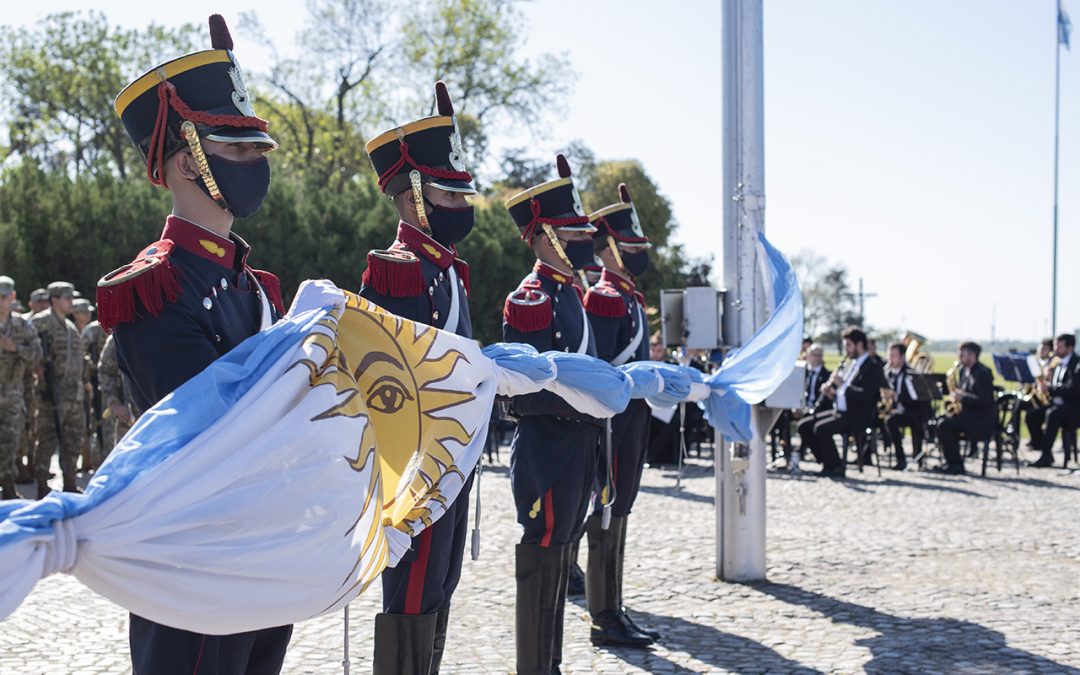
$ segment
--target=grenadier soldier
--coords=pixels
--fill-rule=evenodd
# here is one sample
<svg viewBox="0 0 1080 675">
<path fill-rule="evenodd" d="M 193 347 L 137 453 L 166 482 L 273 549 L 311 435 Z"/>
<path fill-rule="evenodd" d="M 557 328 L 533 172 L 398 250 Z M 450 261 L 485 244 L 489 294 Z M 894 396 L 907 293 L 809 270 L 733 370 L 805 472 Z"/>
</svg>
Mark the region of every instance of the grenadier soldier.
<svg viewBox="0 0 1080 675">
<path fill-rule="evenodd" d="M 131 396 L 119 370 L 115 338 L 109 335 L 102 349 L 97 369 L 102 408 L 102 428 L 103 444 L 100 455 L 101 462 L 105 460 L 119 439 L 125 435 L 134 422 L 133 413 L 131 409 Z"/>
<path fill-rule="evenodd" d="M 37 498 L 42 499 L 51 489 L 48 485 L 52 455 L 58 449 L 64 492 L 80 492 L 76 480 L 77 465 L 85 426 L 83 407 L 89 375 L 84 342 L 74 324 L 67 316 L 71 313 L 74 291 L 72 284 L 61 281 L 49 284 L 50 308 L 34 315 L 30 321 L 40 337 L 43 354 L 43 375 L 39 378 L 35 430 L 36 435 L 32 469 L 37 486 Z"/>
<path fill-rule="evenodd" d="M 437 115 L 414 121 L 383 133 L 366 144 L 381 190 L 392 199 L 399 215 L 395 241 L 388 249 L 370 251 L 359 295 L 402 317 L 471 338 L 472 328 L 468 299 L 469 266 L 457 256 L 456 246 L 473 228 L 473 210 L 465 198 L 475 194 L 471 176 L 466 170 L 452 103 L 444 82 L 435 83 Z M 436 522 L 412 540 L 410 550 L 396 566 L 383 571 L 383 612 L 376 616 L 374 640 L 374 672 L 378 674 L 402 673 L 423 675 L 439 672 L 445 643 L 451 599 L 459 581 L 468 522 L 468 503 L 472 480 L 471 474 L 454 502 Z"/>
<path fill-rule="evenodd" d="M 20 441 L 25 431 L 25 391 L 26 373 L 36 368 L 41 356 L 41 346 L 37 333 L 28 321 L 11 310 L 16 298 L 14 280 L 7 276 L 0 276 L 0 491 L 3 499 L 17 499 L 22 497 L 16 490 L 17 466 Z"/>
<path fill-rule="evenodd" d="M 611 419 L 611 466 L 607 466 L 607 453 L 601 450 L 597 483 L 602 486 L 594 501 L 593 512 L 586 522 L 589 555 L 586 576 L 587 606 L 592 619 L 591 640 L 593 644 L 645 647 L 653 643 L 660 635 L 639 628 L 622 606 L 622 592 L 627 520 L 639 490 L 646 455 L 650 410 L 644 399 L 631 400 L 625 411 Z M 644 297 L 637 289 L 636 281 L 648 268 L 650 240 L 644 234 L 627 186 L 619 184 L 619 201 L 590 214 L 590 221 L 597 229 L 593 239 L 596 254 L 603 267 L 599 281 L 586 294 L 584 303 L 595 337 L 598 357 L 618 367 L 632 361 L 649 361 L 648 329 Z M 605 529 L 602 524 L 604 505 L 611 509 L 609 528 Z"/>
<path fill-rule="evenodd" d="M 512 441 L 511 476 L 518 521 L 525 530 L 516 549 L 516 660 L 518 674 L 558 672 L 562 657 L 563 620 L 572 542 L 579 537 L 593 491 L 601 422 L 572 408 L 566 401 L 548 391 L 511 398 L 507 412 L 519 421 Z M 595 341 L 583 307 L 581 291 L 573 284 L 574 272 L 593 260 L 592 234 L 595 230 L 582 208 L 567 161 L 561 154 L 556 161 L 559 177 L 510 197 L 506 205 L 523 238 L 538 258 L 531 272 L 508 297 L 504 306 L 503 340 L 530 344 L 541 352 L 555 350 L 596 356 Z"/>
<path fill-rule="evenodd" d="M 248 338 L 278 320 L 283 312 L 277 277 L 248 265 L 249 245 L 231 230 L 235 219 L 253 215 L 262 204 L 270 185 L 270 166 L 265 154 L 277 147 L 264 120 L 256 117 L 239 67 L 232 52 L 233 43 L 222 17 L 210 16 L 211 49 L 190 54 L 159 65 L 131 83 L 118 96 L 114 105 L 130 138 L 146 162 L 148 180 L 171 191 L 173 207 L 160 239 L 142 248 L 134 260 L 102 278 L 98 285 L 98 316 L 104 330 L 112 332 L 116 344 L 118 365 L 128 385 L 136 410 L 145 411 Z M 283 626 L 229 635 L 208 635 L 166 626 L 131 614 L 129 636 L 133 673 L 228 673 L 267 674 L 280 672 L 293 627 Z"/>
</svg>

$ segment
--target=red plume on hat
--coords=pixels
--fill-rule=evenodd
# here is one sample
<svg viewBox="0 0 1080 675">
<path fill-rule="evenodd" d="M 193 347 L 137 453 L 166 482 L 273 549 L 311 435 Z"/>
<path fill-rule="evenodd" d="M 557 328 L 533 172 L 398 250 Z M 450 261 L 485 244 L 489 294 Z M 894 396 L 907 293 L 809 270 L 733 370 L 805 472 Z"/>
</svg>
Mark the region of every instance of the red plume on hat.
<svg viewBox="0 0 1080 675">
<path fill-rule="evenodd" d="M 438 114 L 442 116 L 454 116 L 454 109 L 446 84 L 440 80 L 435 83 L 436 98 Z"/>
<path fill-rule="evenodd" d="M 620 198 L 623 203 L 632 203 L 632 201 L 628 187 L 625 183 L 620 183 L 618 187 Z"/>
<path fill-rule="evenodd" d="M 564 155 L 560 153 L 557 155 L 556 162 L 559 178 L 566 178 L 571 177 L 572 173 L 568 162 Z"/>
<path fill-rule="evenodd" d="M 212 14 L 209 18 L 209 28 L 211 39 L 211 45 L 213 49 L 222 49 L 232 51 L 234 47 L 232 38 L 224 18 L 219 14 Z"/>
</svg>

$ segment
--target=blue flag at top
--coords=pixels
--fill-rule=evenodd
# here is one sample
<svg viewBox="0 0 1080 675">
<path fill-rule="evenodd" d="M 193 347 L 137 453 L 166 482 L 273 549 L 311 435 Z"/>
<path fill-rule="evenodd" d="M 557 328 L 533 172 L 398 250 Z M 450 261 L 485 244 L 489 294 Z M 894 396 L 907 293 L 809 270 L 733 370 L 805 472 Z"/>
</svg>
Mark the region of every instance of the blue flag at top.
<svg viewBox="0 0 1080 675">
<path fill-rule="evenodd" d="M 1063 45 L 1070 50 L 1070 45 L 1071 21 L 1059 1 L 1058 6 L 1057 22 L 1058 32 L 1058 43 Z"/>
</svg>

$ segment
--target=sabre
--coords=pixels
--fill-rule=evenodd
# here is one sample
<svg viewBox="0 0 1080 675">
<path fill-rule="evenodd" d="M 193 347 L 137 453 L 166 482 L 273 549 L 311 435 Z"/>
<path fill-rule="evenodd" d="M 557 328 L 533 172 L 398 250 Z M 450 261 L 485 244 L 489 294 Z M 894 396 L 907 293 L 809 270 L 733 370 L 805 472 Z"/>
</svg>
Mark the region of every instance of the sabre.
<svg viewBox="0 0 1080 675">
<path fill-rule="evenodd" d="M 471 559 L 476 562 L 479 559 L 480 549 L 480 533 L 481 511 L 481 498 L 480 491 L 482 471 L 482 460 L 479 460 L 476 469 L 476 484 L 475 488 L 476 492 L 475 512 L 474 527 L 471 534 Z"/>
<path fill-rule="evenodd" d="M 613 474 L 612 422 L 610 418 L 605 419 L 605 428 L 606 486 L 607 498 L 603 500 L 603 508 L 601 526 L 603 530 L 608 530 L 610 525 L 612 514 L 612 506 L 615 499 L 615 486 Z"/>
<path fill-rule="evenodd" d="M 678 467 L 676 485 L 676 490 L 681 489 L 681 481 L 683 473 L 683 461 L 686 453 L 685 430 L 685 402 L 679 402 L 680 425 L 679 434 L 679 448 Z"/>
<path fill-rule="evenodd" d="M 346 605 L 343 612 L 344 618 L 344 657 L 342 662 L 344 675 L 349 675 L 350 671 L 349 642 L 349 605 Z"/>
</svg>

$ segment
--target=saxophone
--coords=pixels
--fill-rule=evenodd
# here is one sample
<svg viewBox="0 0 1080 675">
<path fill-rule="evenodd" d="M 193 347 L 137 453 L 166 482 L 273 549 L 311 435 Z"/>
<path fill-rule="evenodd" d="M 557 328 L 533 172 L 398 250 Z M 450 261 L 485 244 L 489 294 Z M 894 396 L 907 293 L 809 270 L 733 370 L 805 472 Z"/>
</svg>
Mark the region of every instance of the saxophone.
<svg viewBox="0 0 1080 675">
<path fill-rule="evenodd" d="M 957 394 L 960 389 L 960 380 L 962 369 L 961 365 L 959 361 L 954 361 L 953 365 L 946 371 L 946 383 L 948 394 L 944 406 L 944 414 L 951 417 L 960 414 L 963 407 L 962 402 Z"/>
<path fill-rule="evenodd" d="M 1034 384 L 1025 385 L 1021 398 L 1022 401 L 1028 403 L 1035 408 L 1046 408 L 1050 406 L 1051 398 L 1048 391 L 1044 391 L 1043 387 L 1047 385 L 1050 375 L 1056 368 L 1060 361 L 1059 357 L 1053 356 L 1036 376 Z"/>
</svg>

